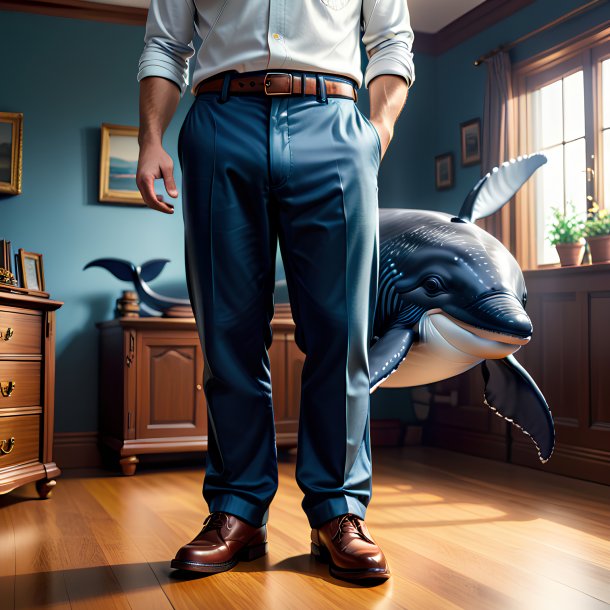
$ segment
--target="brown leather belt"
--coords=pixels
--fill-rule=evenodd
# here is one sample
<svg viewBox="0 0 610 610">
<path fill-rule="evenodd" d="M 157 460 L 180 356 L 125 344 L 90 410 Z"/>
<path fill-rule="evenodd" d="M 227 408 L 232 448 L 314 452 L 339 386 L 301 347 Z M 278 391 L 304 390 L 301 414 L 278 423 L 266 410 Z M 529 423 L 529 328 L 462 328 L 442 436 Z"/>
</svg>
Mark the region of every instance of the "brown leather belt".
<svg viewBox="0 0 610 610">
<path fill-rule="evenodd" d="M 303 91 L 303 80 L 305 84 L 305 94 L 316 95 L 318 90 L 316 77 L 290 73 L 269 71 L 265 74 L 249 75 L 232 75 L 229 87 L 229 94 L 242 94 L 261 93 L 269 96 L 282 95 L 301 95 Z M 357 89 L 352 85 L 346 82 L 324 78 L 327 96 L 338 96 L 347 97 L 357 101 Z M 209 92 L 220 92 L 222 89 L 224 76 L 212 77 L 201 82 L 196 89 L 196 95 Z"/>
</svg>

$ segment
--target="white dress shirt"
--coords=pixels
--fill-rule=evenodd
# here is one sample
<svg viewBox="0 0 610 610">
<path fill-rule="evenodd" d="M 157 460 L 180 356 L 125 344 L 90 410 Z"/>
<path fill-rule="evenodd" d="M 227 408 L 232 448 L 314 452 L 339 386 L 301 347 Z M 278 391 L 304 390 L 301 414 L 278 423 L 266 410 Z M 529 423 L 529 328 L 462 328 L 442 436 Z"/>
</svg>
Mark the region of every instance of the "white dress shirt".
<svg viewBox="0 0 610 610">
<path fill-rule="evenodd" d="M 189 85 L 189 59 L 195 52 L 193 41 L 195 28 L 202 42 L 197 54 L 191 91 L 203 80 L 221 71 L 296 70 L 336 74 L 351 77 L 360 88 L 362 81 L 360 42 L 361 37 L 369 59 L 364 76 L 365 88 L 379 74 L 394 74 L 404 77 L 410 86 L 415 79 L 412 47 L 414 37 L 406 0 L 151 0 L 146 26 L 145 45 L 140 58 L 137 80 L 150 76 L 160 76 L 175 82 L 183 96 Z"/>
</svg>

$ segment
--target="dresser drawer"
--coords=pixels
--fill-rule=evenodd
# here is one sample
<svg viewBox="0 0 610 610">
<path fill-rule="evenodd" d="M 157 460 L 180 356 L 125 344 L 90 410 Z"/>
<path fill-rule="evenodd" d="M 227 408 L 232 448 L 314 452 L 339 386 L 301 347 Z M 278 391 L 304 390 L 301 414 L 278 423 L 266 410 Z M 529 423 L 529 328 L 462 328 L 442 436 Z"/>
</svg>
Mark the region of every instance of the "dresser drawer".
<svg viewBox="0 0 610 610">
<path fill-rule="evenodd" d="M 0 417 L 0 469 L 11 466 L 39 460 L 40 454 L 39 448 L 40 444 L 39 436 L 40 430 L 40 415 L 22 415 L 20 416 Z"/>
<path fill-rule="evenodd" d="M 9 407 L 16 407 L 37 406 L 42 404 L 41 399 L 41 362 L 0 360 L 0 410 Z"/>
<path fill-rule="evenodd" d="M 0 355 L 17 354 L 30 354 L 41 355 L 42 325 L 42 312 L 21 313 L 0 309 Z"/>
</svg>

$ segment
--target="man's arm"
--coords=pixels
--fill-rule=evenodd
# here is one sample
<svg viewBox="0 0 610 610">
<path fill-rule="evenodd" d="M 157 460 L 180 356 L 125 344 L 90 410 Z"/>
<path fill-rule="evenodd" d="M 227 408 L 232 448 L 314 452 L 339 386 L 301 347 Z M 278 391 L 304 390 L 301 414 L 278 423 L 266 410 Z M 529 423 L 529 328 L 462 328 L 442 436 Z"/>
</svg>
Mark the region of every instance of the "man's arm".
<svg viewBox="0 0 610 610">
<path fill-rule="evenodd" d="M 175 199 L 178 195 L 173 173 L 173 160 L 162 147 L 162 138 L 188 85 L 188 60 L 194 52 L 192 41 L 194 33 L 194 5 L 192 0 L 151 0 L 147 19 L 144 49 L 140 58 L 137 79 L 140 83 L 139 115 L 140 121 L 138 138 L 140 147 L 136 183 L 146 204 L 153 209 L 170 214 L 175 210 L 173 204 L 164 202 L 154 191 L 154 179 L 163 178 L 167 193 Z"/>
<path fill-rule="evenodd" d="M 404 78 L 394 75 L 379 75 L 371 81 L 369 86 L 370 112 L 370 119 L 379 133 L 382 145 L 382 159 L 393 136 L 395 123 L 408 97 L 408 86 Z"/>
<path fill-rule="evenodd" d="M 154 179 L 163 178 L 166 190 L 171 197 L 176 198 L 178 194 L 173 173 L 173 160 L 164 149 L 162 145 L 162 137 L 174 114 L 180 99 L 180 90 L 174 83 L 162 77 L 151 76 L 140 80 L 140 102 L 139 106 L 140 122 L 138 139 L 140 148 L 136 178 L 136 183 L 146 204 L 153 209 L 167 213 L 172 214 L 174 210 L 174 204 L 163 202 L 162 196 L 156 195 L 154 191 Z"/>
<path fill-rule="evenodd" d="M 363 0 L 362 9 L 362 38 L 369 60 L 364 76 L 364 84 L 369 89 L 370 99 L 370 120 L 378 130 L 382 144 L 382 158 L 393 136 L 394 125 L 408 97 L 408 91 L 415 81 L 415 70 L 412 49 L 414 35 L 410 22 L 407 0 Z"/>
</svg>

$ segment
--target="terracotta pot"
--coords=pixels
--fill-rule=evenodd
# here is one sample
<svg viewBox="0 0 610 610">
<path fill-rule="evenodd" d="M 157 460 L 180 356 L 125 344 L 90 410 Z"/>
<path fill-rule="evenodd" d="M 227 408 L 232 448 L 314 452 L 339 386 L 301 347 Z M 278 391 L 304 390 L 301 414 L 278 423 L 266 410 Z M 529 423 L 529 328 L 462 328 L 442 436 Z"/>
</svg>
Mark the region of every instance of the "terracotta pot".
<svg viewBox="0 0 610 610">
<path fill-rule="evenodd" d="M 560 260 L 561 266 L 576 266 L 581 264 L 584 253 L 585 243 L 558 243 L 556 247 Z"/>
<path fill-rule="evenodd" d="M 610 261 L 610 235 L 601 235 L 603 236 L 590 237 L 586 238 L 590 249 L 592 263 L 605 262 Z"/>
</svg>

